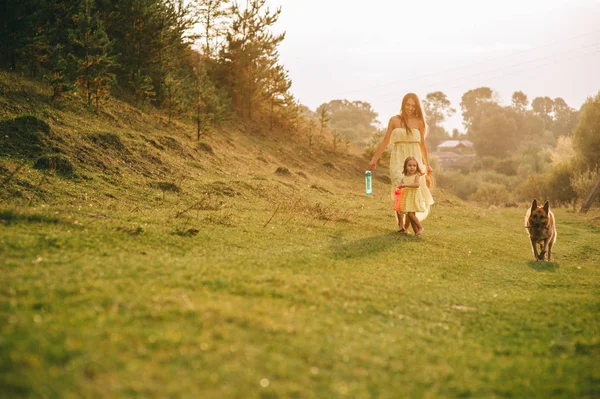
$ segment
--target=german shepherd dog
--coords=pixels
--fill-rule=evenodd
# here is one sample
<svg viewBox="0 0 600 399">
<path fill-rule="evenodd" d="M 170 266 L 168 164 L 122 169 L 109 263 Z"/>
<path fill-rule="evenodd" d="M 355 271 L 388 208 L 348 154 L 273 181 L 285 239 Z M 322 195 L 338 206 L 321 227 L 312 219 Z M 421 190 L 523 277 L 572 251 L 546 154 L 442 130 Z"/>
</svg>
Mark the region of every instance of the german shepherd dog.
<svg viewBox="0 0 600 399">
<path fill-rule="evenodd" d="M 549 203 L 547 200 L 543 207 L 537 205 L 537 200 L 534 199 L 530 208 L 527 212 L 525 218 L 525 226 L 528 230 L 535 262 L 544 259 L 547 252 L 547 260 L 551 262 L 551 255 L 552 247 L 556 240 L 557 234 L 554 215 L 549 208 Z M 538 244 L 540 248 L 540 252 L 538 252 Z"/>
</svg>

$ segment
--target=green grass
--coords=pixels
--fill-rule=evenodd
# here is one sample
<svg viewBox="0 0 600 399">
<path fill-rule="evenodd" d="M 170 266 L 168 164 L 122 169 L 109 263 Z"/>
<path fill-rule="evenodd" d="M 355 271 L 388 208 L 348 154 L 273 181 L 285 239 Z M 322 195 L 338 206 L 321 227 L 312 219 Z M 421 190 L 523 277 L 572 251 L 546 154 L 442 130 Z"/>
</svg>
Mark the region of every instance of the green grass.
<svg viewBox="0 0 600 399">
<path fill-rule="evenodd" d="M 49 214 L 38 208 L 15 208 L 3 213 L 0 248 L 3 254 L 0 296 L 1 390 L 15 397 L 125 397 L 129 396 L 250 397 L 596 397 L 600 392 L 599 356 L 599 228 L 576 214 L 556 209 L 559 232 L 553 263 L 533 262 L 522 225 L 523 209 L 491 211 L 440 203 L 426 223 L 426 234 L 420 239 L 395 234 L 386 201 L 354 195 L 334 210 L 354 209 L 351 221 L 322 221 L 315 215 L 294 216 L 299 210 L 279 210 L 264 228 L 274 209 L 263 205 L 247 209 L 201 211 L 183 221 L 173 218 L 173 211 L 162 209 L 149 216 L 116 213 L 101 219 L 74 208 L 56 208 Z M 176 234 L 192 227 L 196 234 Z"/>
<path fill-rule="evenodd" d="M 48 132 L 36 137 L 35 148 L 52 148 L 72 161 L 74 179 L 34 167 L 35 157 L 19 157 L 18 140 L 11 139 L 12 155 L 0 157 L 0 317 L 0 398 L 132 397 L 269 398 L 437 398 L 442 397 L 591 398 L 600 396 L 600 243 L 598 209 L 586 217 L 567 209 L 554 209 L 559 231 L 552 262 L 534 262 L 522 219 L 526 209 L 481 209 L 438 191 L 433 193 L 437 202 L 420 239 L 395 233 L 388 186 L 375 178 L 373 197 L 362 194 L 365 160 L 346 154 L 332 154 L 322 149 L 309 152 L 300 144 L 280 139 L 271 141 L 226 130 L 204 136 L 207 151 L 193 141 L 193 125 L 160 126 L 160 117 L 140 115 L 117 103 L 105 116 L 91 117 L 83 111 L 46 103 L 47 87 L 27 96 L 34 104 L 18 102 L 24 92 L 12 90 L 4 74 L 0 80 L 17 111 L 0 115 L 11 123 L 30 107 L 42 110 L 35 118 L 48 125 Z"/>
</svg>

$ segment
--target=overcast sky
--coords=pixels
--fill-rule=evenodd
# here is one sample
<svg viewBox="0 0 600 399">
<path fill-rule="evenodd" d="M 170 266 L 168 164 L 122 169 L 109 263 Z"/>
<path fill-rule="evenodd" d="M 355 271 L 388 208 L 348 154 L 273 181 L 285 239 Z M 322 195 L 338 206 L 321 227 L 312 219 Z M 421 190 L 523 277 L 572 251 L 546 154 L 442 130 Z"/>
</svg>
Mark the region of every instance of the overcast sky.
<svg viewBox="0 0 600 399">
<path fill-rule="evenodd" d="M 530 101 L 537 96 L 562 97 L 572 107 L 579 108 L 587 97 L 595 95 L 600 89 L 600 0 L 506 0 L 494 2 L 483 0 L 374 0 L 368 1 L 338 0 L 266 0 L 270 8 L 282 6 L 282 14 L 273 31 L 286 31 L 286 38 L 280 46 L 280 61 L 289 72 L 293 82 L 292 93 L 305 105 L 314 110 L 321 104 L 334 99 L 360 100 L 370 102 L 383 124 L 398 111 L 403 95 L 411 90 L 423 98 L 427 93 L 440 90 L 446 94 L 457 111 L 456 116 L 446 123 L 446 129 L 458 128 L 462 131 L 459 102 L 464 91 L 487 85 L 498 94 L 501 103 L 508 104 L 514 91 L 521 90 L 527 94 Z"/>
</svg>

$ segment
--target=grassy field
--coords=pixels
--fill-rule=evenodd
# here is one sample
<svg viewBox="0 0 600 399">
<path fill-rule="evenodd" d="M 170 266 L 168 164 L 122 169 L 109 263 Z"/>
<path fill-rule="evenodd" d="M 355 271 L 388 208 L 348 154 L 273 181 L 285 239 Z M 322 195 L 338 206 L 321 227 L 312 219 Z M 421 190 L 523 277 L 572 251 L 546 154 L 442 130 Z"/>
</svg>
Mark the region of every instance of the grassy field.
<svg viewBox="0 0 600 399">
<path fill-rule="evenodd" d="M 348 154 L 312 153 L 290 144 L 228 132 L 208 134 L 199 145 L 192 138 L 192 129 L 183 124 L 163 127 L 145 113 L 126 125 L 116 111 L 86 122 L 91 117 L 54 108 L 40 93 L 39 112 L 24 122 L 19 115 L 32 111 L 16 107 L 2 115 L 12 152 L 0 157 L 2 190 L 0 211 L 0 397 L 47 397 L 350 398 L 523 397 L 593 398 L 600 396 L 600 228 L 597 209 L 585 217 L 568 209 L 555 209 L 559 234 L 552 262 L 533 262 L 523 222 L 525 208 L 485 209 L 463 202 L 439 190 L 433 192 L 437 202 L 420 239 L 395 233 L 388 185 L 375 177 L 375 196 L 364 196 L 362 174 L 366 161 Z M 74 168 L 68 174 L 33 166 L 41 146 L 55 148 Z M 44 134 L 30 137 L 29 152 L 17 156 L 12 134 L 34 125 Z"/>
</svg>

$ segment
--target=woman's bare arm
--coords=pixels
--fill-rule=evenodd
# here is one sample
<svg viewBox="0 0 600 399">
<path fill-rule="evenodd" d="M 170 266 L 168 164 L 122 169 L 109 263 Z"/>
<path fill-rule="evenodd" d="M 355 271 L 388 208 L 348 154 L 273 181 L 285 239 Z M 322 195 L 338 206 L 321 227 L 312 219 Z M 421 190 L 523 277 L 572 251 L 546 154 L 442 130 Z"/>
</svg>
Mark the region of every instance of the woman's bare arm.
<svg viewBox="0 0 600 399">
<path fill-rule="evenodd" d="M 426 135 L 427 131 L 424 122 L 423 124 L 419 130 L 420 131 L 421 139 L 419 144 L 420 146 L 421 154 L 427 170 L 427 173 L 430 173 L 432 170 L 429 163 L 427 146 L 425 140 Z"/>
<path fill-rule="evenodd" d="M 368 167 L 373 170 L 376 168 L 376 165 L 379 158 L 383 153 L 389 144 L 391 133 L 395 126 L 394 121 L 393 116 L 389 121 L 386 133 L 384 137 L 380 143 Z"/>
</svg>

